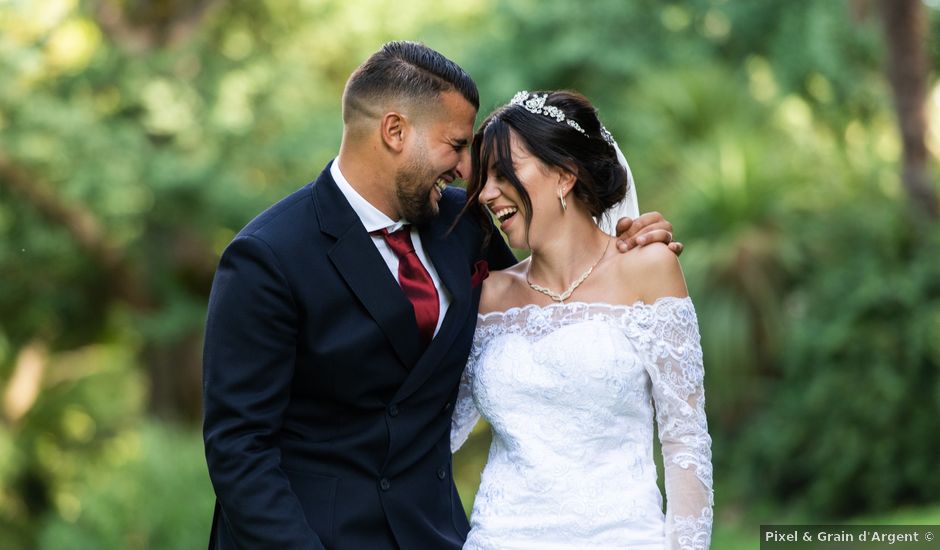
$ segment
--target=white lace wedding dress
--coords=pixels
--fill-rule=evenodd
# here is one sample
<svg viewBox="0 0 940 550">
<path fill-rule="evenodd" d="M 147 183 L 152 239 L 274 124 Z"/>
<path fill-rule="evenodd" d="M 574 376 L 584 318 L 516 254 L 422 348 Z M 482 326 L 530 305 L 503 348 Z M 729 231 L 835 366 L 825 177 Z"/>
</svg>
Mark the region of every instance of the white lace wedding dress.
<svg viewBox="0 0 940 550">
<path fill-rule="evenodd" d="M 705 549 L 709 547 L 712 521 L 712 472 L 710 442 L 704 409 L 702 352 L 694 308 L 689 298 L 662 298 L 654 303 L 625 306 L 576 303 L 541 306 L 532 305 L 479 316 L 471 354 L 461 385 L 453 420 L 451 442 L 454 452 L 463 444 L 481 414 L 492 426 L 493 440 L 473 508 L 470 533 L 463 549 L 627 548 L 636 550 Z M 667 509 L 664 515 L 653 455 L 654 406 L 664 458 Z"/>
</svg>

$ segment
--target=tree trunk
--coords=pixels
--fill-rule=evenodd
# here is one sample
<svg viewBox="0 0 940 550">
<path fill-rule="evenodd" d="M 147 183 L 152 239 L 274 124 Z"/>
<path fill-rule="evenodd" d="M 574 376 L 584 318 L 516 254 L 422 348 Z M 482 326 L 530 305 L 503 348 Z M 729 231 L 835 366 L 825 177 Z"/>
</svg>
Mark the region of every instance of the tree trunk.
<svg viewBox="0 0 940 550">
<path fill-rule="evenodd" d="M 184 334 L 169 344 L 160 344 L 148 343 L 143 352 L 149 383 L 149 409 L 152 415 L 167 421 L 194 424 L 202 419 L 202 335 L 201 330 Z"/>
<path fill-rule="evenodd" d="M 902 181 L 912 207 L 917 214 L 930 220 L 937 220 L 939 208 L 937 194 L 930 177 L 928 165 L 926 101 L 928 81 L 928 67 L 926 47 L 928 36 L 928 24 L 921 0 L 881 0 L 881 12 L 888 52 L 886 71 L 893 93 L 903 145 L 903 164 Z"/>
</svg>

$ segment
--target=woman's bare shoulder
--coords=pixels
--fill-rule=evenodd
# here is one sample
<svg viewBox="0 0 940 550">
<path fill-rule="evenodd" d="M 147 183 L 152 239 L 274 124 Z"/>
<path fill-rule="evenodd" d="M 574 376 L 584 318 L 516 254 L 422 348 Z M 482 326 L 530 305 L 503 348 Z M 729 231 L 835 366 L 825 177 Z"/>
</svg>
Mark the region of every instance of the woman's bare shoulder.
<svg viewBox="0 0 940 550">
<path fill-rule="evenodd" d="M 676 254 L 663 243 L 653 243 L 643 246 L 634 248 L 625 253 L 618 254 L 616 259 L 614 288 L 612 294 L 618 297 L 618 302 L 629 305 L 639 300 L 646 303 L 651 303 L 664 296 L 686 297 L 688 293 L 683 274 Z"/>
<path fill-rule="evenodd" d="M 484 280 L 479 307 L 479 313 L 483 314 L 495 311 L 502 311 L 506 309 L 518 290 L 520 281 L 524 281 L 525 267 L 528 263 L 528 258 L 506 269 L 490 272 L 488 277 Z"/>
</svg>

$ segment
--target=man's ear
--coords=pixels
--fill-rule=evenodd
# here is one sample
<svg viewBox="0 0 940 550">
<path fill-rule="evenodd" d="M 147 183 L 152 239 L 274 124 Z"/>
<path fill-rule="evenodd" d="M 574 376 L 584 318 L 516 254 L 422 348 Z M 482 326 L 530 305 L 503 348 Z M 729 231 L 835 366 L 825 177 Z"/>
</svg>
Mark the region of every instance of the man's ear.
<svg viewBox="0 0 940 550">
<path fill-rule="evenodd" d="M 410 130 L 410 123 L 406 116 L 398 112 L 391 111 L 384 114 L 381 120 L 380 130 L 383 143 L 391 150 L 397 153 L 402 152 L 405 142 L 406 132 Z"/>
</svg>

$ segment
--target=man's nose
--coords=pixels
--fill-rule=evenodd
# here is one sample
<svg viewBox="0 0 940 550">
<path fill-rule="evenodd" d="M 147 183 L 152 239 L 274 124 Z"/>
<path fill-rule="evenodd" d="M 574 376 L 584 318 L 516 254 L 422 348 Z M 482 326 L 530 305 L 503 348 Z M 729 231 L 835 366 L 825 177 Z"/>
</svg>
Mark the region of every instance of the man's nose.
<svg viewBox="0 0 940 550">
<path fill-rule="evenodd" d="M 468 148 L 463 148 L 461 151 L 460 156 L 456 170 L 458 178 L 469 181 L 471 172 L 471 156 Z"/>
</svg>

